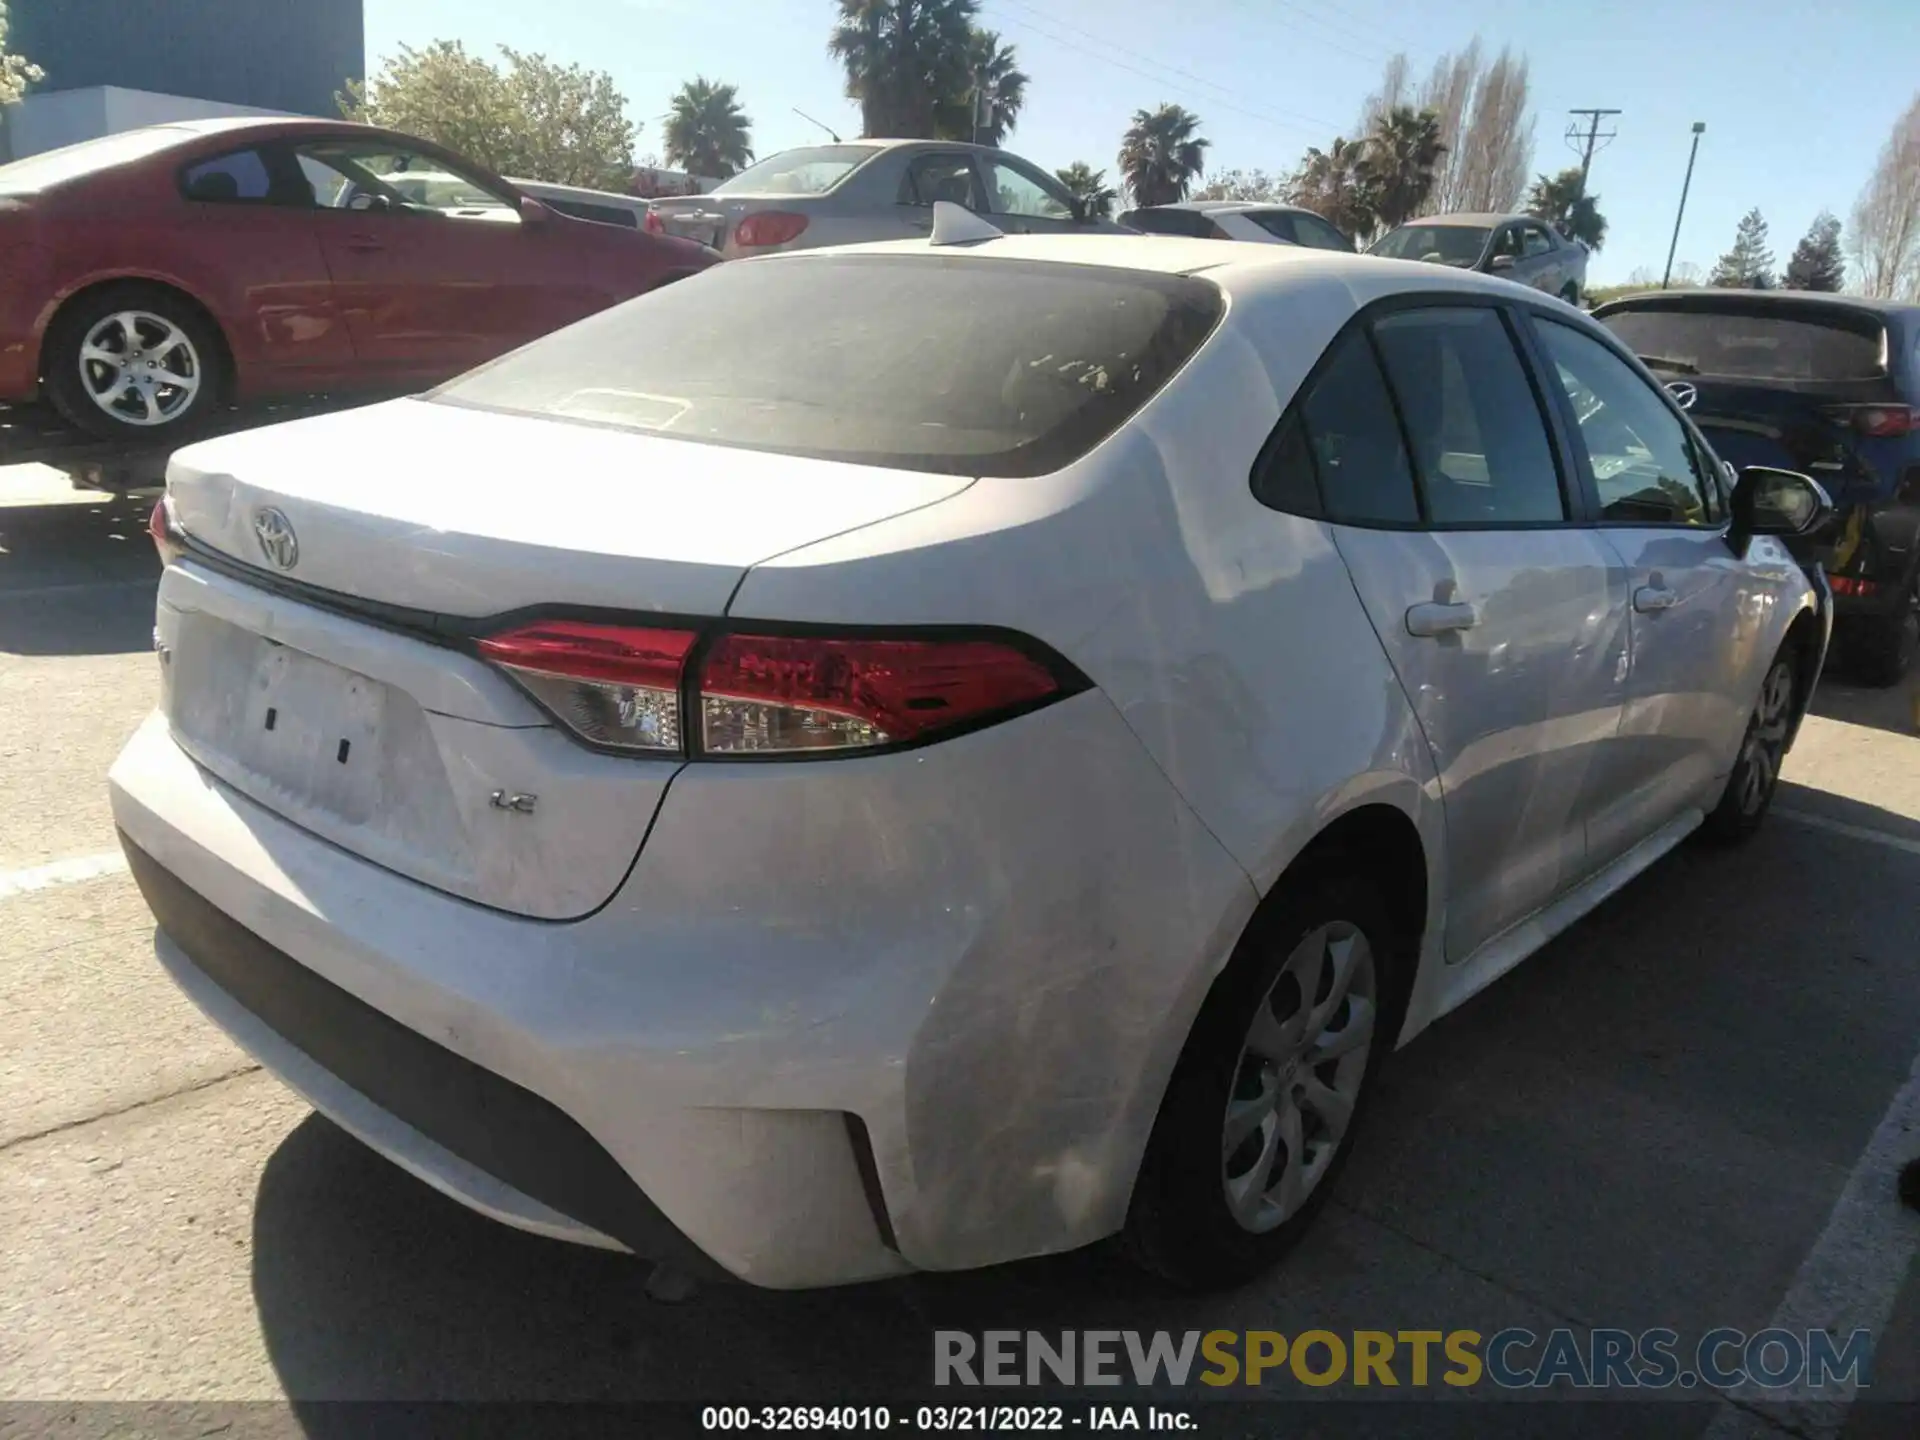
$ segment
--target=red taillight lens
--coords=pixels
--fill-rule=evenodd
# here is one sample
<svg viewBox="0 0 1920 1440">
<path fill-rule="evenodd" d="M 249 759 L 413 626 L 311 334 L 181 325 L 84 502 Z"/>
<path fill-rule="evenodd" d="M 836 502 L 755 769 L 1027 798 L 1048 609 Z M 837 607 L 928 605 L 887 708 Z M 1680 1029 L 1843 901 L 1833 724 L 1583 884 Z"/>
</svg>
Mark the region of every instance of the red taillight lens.
<svg viewBox="0 0 1920 1440">
<path fill-rule="evenodd" d="M 707 652 L 699 677 L 701 746 L 708 754 L 729 755 L 860 749 L 926 739 L 932 734 L 1006 715 L 1060 694 L 1063 682 L 1047 664 L 1012 645 L 996 640 L 871 639 L 722 635 Z"/>
<path fill-rule="evenodd" d="M 764 247 L 787 243 L 804 232 L 808 224 L 807 215 L 792 212 L 766 211 L 747 215 L 736 228 L 733 239 L 742 248 Z"/>
<path fill-rule="evenodd" d="M 983 637 L 902 639 L 831 635 L 777 636 L 723 632 L 712 637 L 692 677 L 687 664 L 699 637 L 692 631 L 556 619 L 529 624 L 476 643 L 480 655 L 506 670 L 535 700 L 581 738 L 597 746 L 639 753 L 702 754 L 714 757 L 848 752 L 917 742 L 1010 716 L 1085 686 L 1076 672 L 1037 653 L 1031 643 Z M 682 734 L 680 697 L 686 692 L 694 734 Z"/>
<path fill-rule="evenodd" d="M 679 753 L 684 749 L 680 713 L 680 688 L 685 659 L 697 636 L 691 631 L 555 620 L 533 623 L 478 642 L 479 653 L 510 672 L 535 699 L 582 738 L 595 744 L 633 752 Z"/>
<path fill-rule="evenodd" d="M 182 549 L 182 533 L 173 522 L 166 497 L 162 496 L 155 504 L 149 516 L 148 530 L 164 567 L 177 559 Z"/>
<path fill-rule="evenodd" d="M 1846 576 L 1829 576 L 1830 587 L 1834 595 L 1856 597 L 1869 596 L 1877 592 L 1879 585 L 1875 580 Z"/>
<path fill-rule="evenodd" d="M 1863 435 L 1879 438 L 1904 436 L 1920 430 L 1920 413 L 1906 406 L 1886 405 L 1850 405 L 1834 407 L 1830 413 Z"/>
<path fill-rule="evenodd" d="M 667 233 L 664 223 L 660 215 L 649 207 L 645 213 L 643 225 L 646 232 L 657 235 L 663 235 Z"/>
</svg>

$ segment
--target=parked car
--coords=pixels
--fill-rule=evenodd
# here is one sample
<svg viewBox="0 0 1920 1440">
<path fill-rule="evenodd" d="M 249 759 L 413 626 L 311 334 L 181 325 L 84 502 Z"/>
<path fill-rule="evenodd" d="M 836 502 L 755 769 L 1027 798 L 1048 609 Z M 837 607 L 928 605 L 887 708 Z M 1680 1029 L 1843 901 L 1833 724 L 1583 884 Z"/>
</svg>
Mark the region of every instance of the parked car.
<svg viewBox="0 0 1920 1440">
<path fill-rule="evenodd" d="M 1589 253 L 1584 245 L 1559 235 L 1551 225 L 1530 216 L 1493 214 L 1457 214 L 1421 217 L 1391 230 L 1372 245 L 1367 253 L 1387 258 L 1425 261 L 1497 275 L 1555 295 L 1578 307 L 1585 289 Z"/>
<path fill-rule="evenodd" d="M 1821 491 L 1805 476 L 1752 468 L 1732 487 L 1670 395 L 1604 327 L 1550 299 L 1464 273 L 1166 238 L 1007 236 L 943 206 L 941 239 L 738 261 L 576 324 L 427 395 L 213 440 L 177 451 L 153 528 L 167 558 L 156 613 L 163 700 L 112 768 L 112 810 L 172 978 L 247 1049 L 351 1132 L 442 1191 L 514 1226 L 773 1287 L 803 1287 L 1055 1253 L 1119 1232 L 1136 1260 L 1184 1284 L 1231 1283 L 1275 1262 L 1325 1203 L 1385 1058 L 1697 831 L 1734 841 L 1761 825 L 1828 641 L 1818 597 L 1777 537 L 1821 522 Z"/>
<path fill-rule="evenodd" d="M 1083 205 L 1046 171 L 1004 150 L 961 143 L 912 140 L 864 140 L 787 150 L 757 162 L 704 195 L 651 200 L 648 225 L 654 232 L 692 239 L 732 257 L 928 235 L 935 203 L 944 200 L 986 216 L 1004 233 L 1127 233 L 1114 222 L 1087 218 Z"/>
<path fill-rule="evenodd" d="M 571 217 L 634 229 L 643 229 L 648 211 L 648 200 L 637 196 L 530 180 L 512 179 L 510 183 L 523 194 L 533 197 L 549 208 Z"/>
<path fill-rule="evenodd" d="M 1736 465 L 1769 464 L 1810 472 L 1832 492 L 1839 510 L 1824 532 L 1796 544 L 1802 558 L 1826 568 L 1835 597 L 1838 652 L 1865 680 L 1891 686 L 1908 671 L 1920 646 L 1920 305 L 1887 303 L 1853 296 L 1706 289 L 1631 296 L 1601 307 L 1594 313 L 1660 375 L 1724 459 Z"/>
<path fill-rule="evenodd" d="M 344 122 L 246 119 L 171 123 L 104 137 L 0 167 L 0 401 L 49 400 L 70 423 L 99 436 L 143 439 L 183 433 L 227 399 L 434 383 L 601 308 L 703 268 L 718 258 L 695 245 L 561 216 L 507 182 L 423 140 Z"/>
<path fill-rule="evenodd" d="M 1287 244 L 1351 252 L 1355 249 L 1350 239 L 1315 212 L 1298 207 L 1259 202 L 1215 200 L 1195 200 L 1128 210 L 1118 217 L 1119 225 L 1142 233 Z"/>
</svg>

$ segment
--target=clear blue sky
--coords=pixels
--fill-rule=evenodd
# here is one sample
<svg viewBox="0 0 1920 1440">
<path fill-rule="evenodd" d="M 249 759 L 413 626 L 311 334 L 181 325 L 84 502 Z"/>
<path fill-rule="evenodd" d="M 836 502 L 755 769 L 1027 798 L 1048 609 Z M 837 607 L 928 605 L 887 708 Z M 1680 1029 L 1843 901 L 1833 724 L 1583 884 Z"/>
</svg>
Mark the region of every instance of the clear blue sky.
<svg viewBox="0 0 1920 1440">
<path fill-rule="evenodd" d="M 1660 0 L 1601 6 L 1590 0 L 1344 0 L 983 0 L 983 20 L 1015 45 L 1032 83 L 1010 147 L 1053 169 L 1080 158 L 1112 170 L 1121 132 L 1133 110 L 1171 100 L 1197 112 L 1212 143 L 1209 168 L 1291 169 L 1304 148 L 1348 131 L 1390 52 L 1406 50 L 1418 75 L 1438 55 L 1479 37 L 1487 48 L 1509 45 L 1530 58 L 1537 123 L 1535 170 L 1556 170 L 1572 160 L 1563 137 L 1570 106 L 1616 106 L 1618 137 L 1596 156 L 1590 184 L 1612 226 L 1591 280 L 1610 284 L 1665 259 L 1694 120 L 1707 123 L 1677 256 L 1706 268 L 1731 242 L 1737 218 L 1756 205 L 1765 213 L 1779 264 L 1822 207 L 1845 218 L 1897 116 L 1920 84 L 1920 0 Z M 796 106 L 850 137 L 860 124 L 824 45 L 836 6 L 828 0 L 365 0 L 369 68 L 401 45 L 459 38 L 472 50 L 503 44 L 610 71 L 642 128 L 636 153 L 656 151 L 668 95 L 695 73 L 738 84 L 760 154 L 825 138 L 791 111 Z"/>
</svg>

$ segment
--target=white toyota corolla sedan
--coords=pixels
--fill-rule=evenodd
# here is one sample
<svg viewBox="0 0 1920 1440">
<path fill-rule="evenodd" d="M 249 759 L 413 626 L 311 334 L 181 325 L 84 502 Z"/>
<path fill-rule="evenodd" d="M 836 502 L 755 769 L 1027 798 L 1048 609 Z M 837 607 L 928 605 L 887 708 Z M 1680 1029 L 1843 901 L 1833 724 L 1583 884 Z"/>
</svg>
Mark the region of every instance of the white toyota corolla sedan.
<svg viewBox="0 0 1920 1440">
<path fill-rule="evenodd" d="M 1471 273 L 1322 251 L 1150 237 L 1005 237 L 947 213 L 929 241 L 737 261 L 571 326 L 424 396 L 208 441 L 178 453 L 153 527 L 166 557 L 156 632 L 164 698 L 112 769 L 112 807 L 168 972 L 210 1017 L 323 1112 L 424 1181 L 512 1226 L 771 1287 L 803 1287 L 990 1264 L 1121 1236 L 1132 1256 L 1179 1284 L 1231 1284 L 1274 1262 L 1324 1205 L 1386 1055 L 1698 831 L 1736 839 L 1759 825 L 1827 648 L 1825 602 L 1782 543 L 1828 513 L 1813 482 L 1776 470 L 1730 477 L 1655 380 L 1604 329 L 1548 297 Z"/>
</svg>

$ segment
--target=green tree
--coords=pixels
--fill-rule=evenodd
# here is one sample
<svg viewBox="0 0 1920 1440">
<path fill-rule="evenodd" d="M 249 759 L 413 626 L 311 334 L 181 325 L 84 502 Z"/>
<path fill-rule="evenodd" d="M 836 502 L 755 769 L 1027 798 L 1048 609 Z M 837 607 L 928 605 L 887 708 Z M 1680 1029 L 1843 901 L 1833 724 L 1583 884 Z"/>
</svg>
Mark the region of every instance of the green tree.
<svg viewBox="0 0 1920 1440">
<path fill-rule="evenodd" d="M 1350 237 L 1365 237 L 1377 229 L 1378 217 L 1372 181 L 1365 164 L 1366 148 L 1364 142 L 1337 137 L 1327 149 L 1309 148 L 1288 187 L 1289 198 L 1296 204 L 1313 211 Z"/>
<path fill-rule="evenodd" d="M 1784 288 L 1796 290 L 1839 292 L 1846 281 L 1846 263 L 1841 244 L 1842 223 L 1829 212 L 1822 211 L 1796 246 L 1785 273 Z"/>
<path fill-rule="evenodd" d="M 1435 186 L 1437 168 L 1448 147 L 1441 140 L 1439 115 L 1404 105 L 1392 107 L 1376 119 L 1357 164 L 1378 226 L 1393 227 L 1418 214 Z"/>
<path fill-rule="evenodd" d="M 1192 198 L 1198 200 L 1223 200 L 1257 202 L 1278 202 L 1284 199 L 1285 181 L 1257 168 L 1252 170 L 1230 169 L 1218 172 L 1203 186 L 1193 192 Z"/>
<path fill-rule="evenodd" d="M 23 56 L 10 52 L 7 46 L 8 24 L 6 0 L 0 0 L 0 104 L 11 103 L 21 98 L 28 86 L 44 78 L 43 71 Z"/>
<path fill-rule="evenodd" d="M 1106 219 L 1111 217 L 1117 197 L 1116 192 L 1106 184 L 1104 170 L 1095 170 L 1084 161 L 1077 161 L 1066 168 L 1056 171 L 1056 176 L 1072 196 L 1081 202 L 1090 218 Z"/>
<path fill-rule="evenodd" d="M 1029 77 L 1018 68 L 1015 47 L 1003 43 L 998 33 L 975 27 L 968 38 L 964 88 L 942 96 L 935 111 L 936 138 L 972 141 L 977 133 L 980 143 L 1000 146 L 1014 127 L 1023 104 Z M 976 114 L 983 116 L 976 133 Z"/>
<path fill-rule="evenodd" d="M 736 86 L 696 77 L 673 96 L 665 123 L 663 145 L 666 159 L 694 175 L 714 179 L 727 179 L 750 163 L 755 155 L 750 142 L 751 119 L 739 108 Z"/>
<path fill-rule="evenodd" d="M 1739 222 L 1733 247 L 1720 258 L 1709 277 L 1708 285 L 1723 288 L 1771 289 L 1776 284 L 1773 273 L 1774 257 L 1768 246 L 1768 225 L 1756 207 L 1747 213 Z"/>
<path fill-rule="evenodd" d="M 1600 251 L 1609 224 L 1597 207 L 1598 197 L 1585 192 L 1579 167 L 1570 167 L 1553 176 L 1538 175 L 1525 198 L 1525 212 L 1554 226 L 1562 235 L 1579 241 L 1592 251 Z"/>
<path fill-rule="evenodd" d="M 1155 111 L 1138 110 L 1124 135 L 1118 158 L 1119 169 L 1137 205 L 1169 204 L 1183 199 L 1202 172 L 1208 141 L 1197 135 L 1200 119 L 1179 105 L 1161 104 Z"/>
<path fill-rule="evenodd" d="M 956 97 L 971 97 L 978 0 L 837 0 L 838 18 L 828 40 L 828 52 L 842 63 L 846 77 L 845 94 L 861 105 L 863 134 L 870 137 L 940 138 L 942 115 L 951 120 Z M 1005 50 L 1011 66 L 1011 48 Z"/>
<path fill-rule="evenodd" d="M 429 139 L 501 174 L 554 183 L 625 190 L 633 174 L 632 148 L 637 129 L 625 116 L 625 100 L 608 75 L 499 47 L 506 69 L 468 53 L 458 41 L 440 41 L 420 51 L 404 46 L 366 84 L 354 83 L 338 99 L 345 117 Z"/>
</svg>

